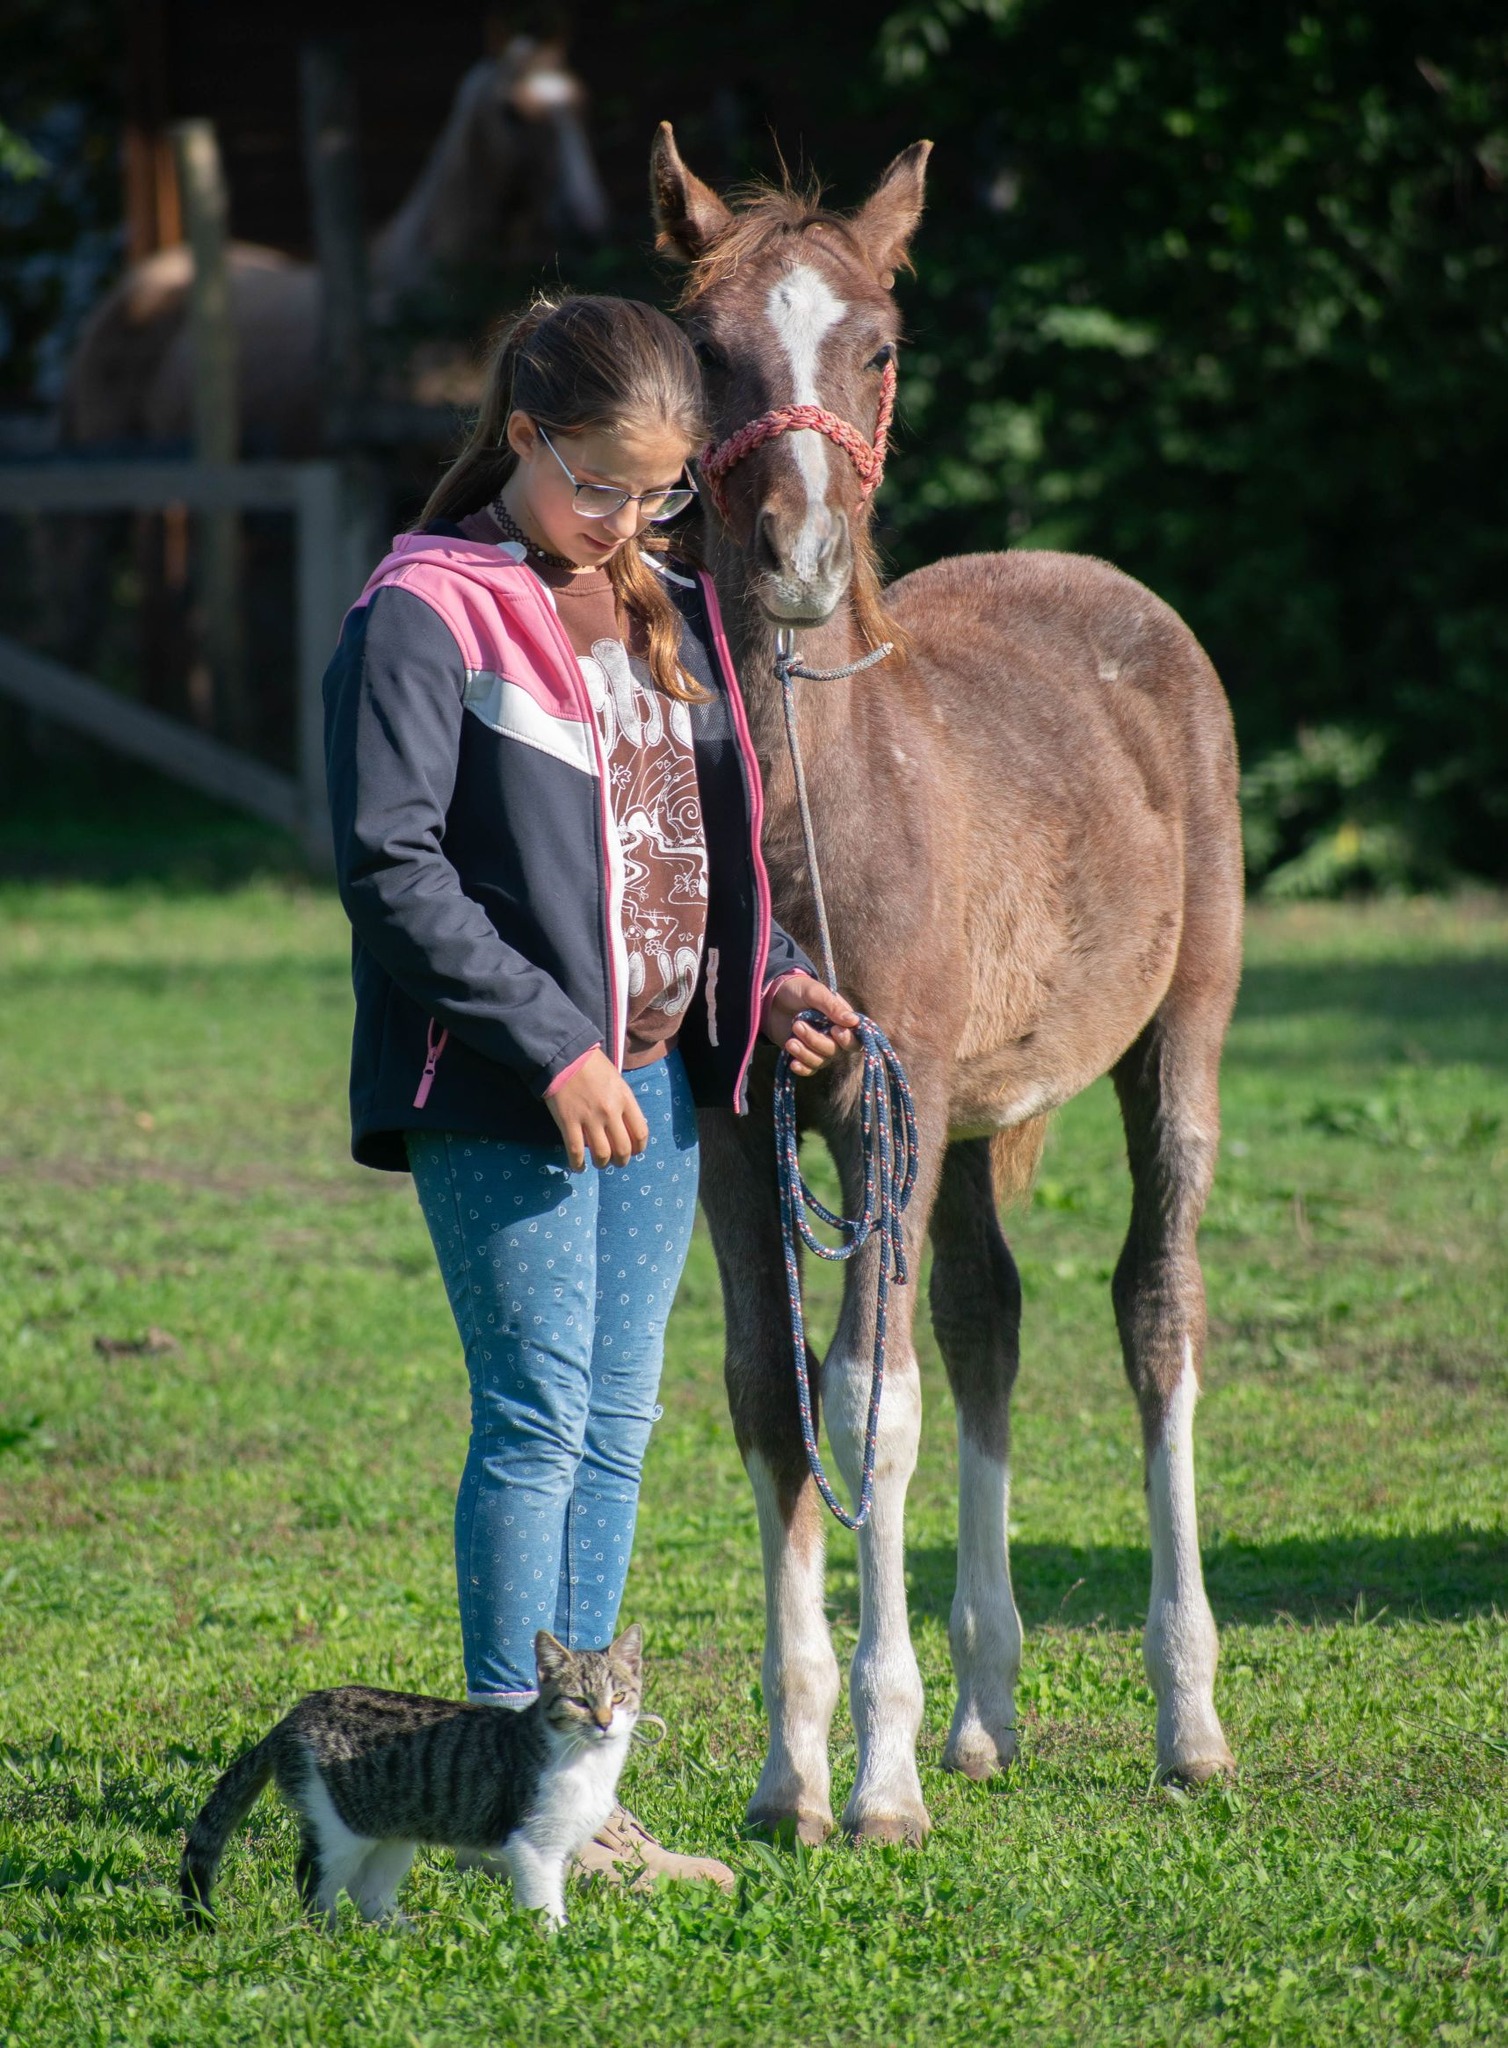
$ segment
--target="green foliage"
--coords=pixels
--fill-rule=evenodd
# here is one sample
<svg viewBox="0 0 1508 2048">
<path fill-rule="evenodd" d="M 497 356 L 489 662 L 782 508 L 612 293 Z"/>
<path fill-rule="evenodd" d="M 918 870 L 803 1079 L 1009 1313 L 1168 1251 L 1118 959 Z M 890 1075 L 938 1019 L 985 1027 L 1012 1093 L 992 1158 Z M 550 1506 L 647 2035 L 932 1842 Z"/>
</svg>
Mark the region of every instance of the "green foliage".
<svg viewBox="0 0 1508 2048">
<path fill-rule="evenodd" d="M 31 145 L 0 121 L 0 176 L 24 183 L 45 174 L 46 165 L 43 159 Z"/>
<path fill-rule="evenodd" d="M 1257 787 L 1253 873 L 1304 891 L 1425 879 L 1444 862 L 1503 874 L 1508 801 L 1508 724 L 1501 709 L 1508 658 L 1508 529 L 1500 485 L 1508 438 L 1508 30 L 1487 0 L 1209 8 L 1184 0 L 1126 8 L 1095 0 L 950 1 L 898 9 L 880 27 L 877 105 L 939 139 L 902 384 L 903 438 L 885 503 L 903 564 L 964 548 L 1013 544 L 1085 549 L 1136 573 L 1190 619 L 1225 676 Z M 1325 774 L 1301 728 L 1344 734 L 1366 774 Z M 1304 803 L 1284 814 L 1279 784 L 1305 779 Z"/>
<path fill-rule="evenodd" d="M 10 0 L 0 14 L 0 403 L 56 396 L 72 334 L 118 262 L 121 216 L 119 102 L 122 10 L 98 0 Z"/>
<path fill-rule="evenodd" d="M 0 2032 L 2 2048 L 454 2048 L 454 2043 L 839 2044 L 1240 2044 L 1497 2043 L 1508 1998 L 1505 1516 L 1508 908 L 1500 898 L 1258 910 L 1225 1075 L 1224 1153 L 1203 1239 L 1212 1328 L 1198 1435 L 1201 1534 L 1223 1651 L 1217 1697 L 1242 1768 L 1237 1785 L 1189 1798 L 1151 1786 L 1152 1712 L 1137 1641 L 1149 1585 L 1139 1435 L 1118 1362 L 1108 1286 L 1129 1203 L 1111 1089 L 1093 1088 L 1055 1121 L 1039 1203 L 1010 1225 L 1028 1300 L 1013 1446 L 1012 1567 L 1028 1640 L 1019 1701 L 1023 1764 L 1007 1786 L 972 1787 L 937 1768 L 951 1707 L 947 1647 L 956 1525 L 954 1419 L 935 1345 L 922 1330 L 923 1441 L 906 1524 L 909 1599 L 926 1696 L 920 1767 L 936 1830 L 926 1851 L 772 1850 L 738 1834 L 761 1758 L 759 1542 L 722 1395 L 719 1282 L 700 1229 L 674 1315 L 627 1608 L 648 1625 L 651 1700 L 670 1737 L 631 1763 L 630 1801 L 661 1834 L 733 1861 L 738 1897 L 672 1888 L 646 1900 L 573 1889 L 567 1933 L 543 1942 L 491 1881 L 423 1855 L 405 1901 L 418 1930 L 314 1932 L 294 1912 L 290 1819 L 269 1799 L 228 1853 L 219 1934 L 185 1936 L 173 1887 L 182 1831 L 218 1771 L 305 1688 L 353 1679 L 445 1692 L 460 1685 L 449 1526 L 467 1414 L 454 1330 L 409 1184 L 348 1164 L 343 1104 L 350 1001 L 345 922 L 332 898 L 274 877 L 218 892 L 186 878 L 168 840 L 170 884 L 0 883 L 0 1079 L 7 1228 L 0 1236 Z M 854 1541 L 832 1532 L 827 1607 L 845 1661 L 859 1626 Z M 810 1273 L 814 1329 L 832 1329 L 836 1275 Z M 840 1707 L 833 1748 L 839 1798 L 853 1774 L 852 1728 Z"/>
</svg>

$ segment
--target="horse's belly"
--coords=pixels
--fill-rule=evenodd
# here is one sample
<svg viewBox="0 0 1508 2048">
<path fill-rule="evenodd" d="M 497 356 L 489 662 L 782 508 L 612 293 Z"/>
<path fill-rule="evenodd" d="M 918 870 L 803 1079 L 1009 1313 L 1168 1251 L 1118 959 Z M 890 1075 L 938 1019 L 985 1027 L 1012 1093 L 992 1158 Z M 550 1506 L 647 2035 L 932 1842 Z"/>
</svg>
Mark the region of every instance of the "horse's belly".
<svg viewBox="0 0 1508 2048">
<path fill-rule="evenodd" d="M 1096 1063 L 1069 1065 L 1051 1073 L 1043 1072 L 1039 1062 L 1025 1060 L 1012 1049 L 959 1062 L 955 1068 L 949 1103 L 948 1135 L 950 1140 L 986 1136 L 1017 1126 L 1063 1105 L 1105 1070 Z"/>
<path fill-rule="evenodd" d="M 994 951 L 976 947 L 972 956 L 974 998 L 954 1061 L 949 1107 L 951 1137 L 984 1135 L 1016 1126 L 1061 1106 L 1111 1068 L 1138 1037 L 1162 1001 L 1176 967 L 1182 919 L 1170 889 L 1162 902 L 1145 904 L 1123 921 L 1084 919 L 1074 947 L 1060 945 L 1025 972 L 1019 948 L 1006 945 Z"/>
</svg>

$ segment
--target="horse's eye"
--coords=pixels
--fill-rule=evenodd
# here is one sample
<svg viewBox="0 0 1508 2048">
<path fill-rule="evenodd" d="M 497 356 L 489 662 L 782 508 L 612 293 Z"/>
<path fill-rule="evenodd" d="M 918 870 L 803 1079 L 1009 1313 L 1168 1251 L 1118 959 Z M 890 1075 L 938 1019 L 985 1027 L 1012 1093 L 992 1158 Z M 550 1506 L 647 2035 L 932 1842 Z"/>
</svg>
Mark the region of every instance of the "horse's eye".
<svg viewBox="0 0 1508 2048">
<path fill-rule="evenodd" d="M 881 371 L 896 361 L 896 350 L 894 344 L 888 342 L 880 348 L 867 365 L 870 370 Z"/>
<path fill-rule="evenodd" d="M 699 364 L 705 369 L 712 371 L 723 371 L 726 367 L 725 360 L 714 346 L 704 338 L 699 338 L 693 341 L 693 351 Z"/>
</svg>

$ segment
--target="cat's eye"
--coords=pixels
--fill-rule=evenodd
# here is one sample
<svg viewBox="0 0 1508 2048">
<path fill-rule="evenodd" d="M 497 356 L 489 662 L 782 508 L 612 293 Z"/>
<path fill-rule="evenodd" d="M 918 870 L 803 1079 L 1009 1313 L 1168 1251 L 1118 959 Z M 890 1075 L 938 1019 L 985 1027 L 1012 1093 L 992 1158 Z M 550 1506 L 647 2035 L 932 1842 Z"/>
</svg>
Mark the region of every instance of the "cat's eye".
<svg viewBox="0 0 1508 2048">
<path fill-rule="evenodd" d="M 625 1690 L 619 1689 L 614 1692 L 612 1696 L 612 1704 L 617 1705 L 621 1704 L 626 1700 L 627 1694 Z"/>
<path fill-rule="evenodd" d="M 591 1703 L 582 1695 L 565 1695 L 566 1703 L 585 1711 L 589 1711 Z"/>
</svg>

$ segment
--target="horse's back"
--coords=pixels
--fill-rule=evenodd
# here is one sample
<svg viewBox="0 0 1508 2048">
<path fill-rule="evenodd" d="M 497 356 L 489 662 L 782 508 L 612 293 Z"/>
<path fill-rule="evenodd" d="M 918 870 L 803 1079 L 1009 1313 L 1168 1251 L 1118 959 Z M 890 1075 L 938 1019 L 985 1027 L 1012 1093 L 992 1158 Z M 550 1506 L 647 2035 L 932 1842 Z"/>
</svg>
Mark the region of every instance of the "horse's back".
<svg viewBox="0 0 1508 2048">
<path fill-rule="evenodd" d="M 960 1058 L 984 1056 L 981 1089 L 1001 1047 L 1029 1030 L 1039 1033 L 1034 1054 L 1008 1058 L 1016 1099 L 1061 1100 L 1112 1062 L 1188 966 L 1233 988 L 1239 945 L 1242 869 L 1235 744 L 1229 708 L 1216 672 L 1194 634 L 1173 609 L 1132 578 L 1093 557 L 1024 550 L 943 559 L 896 582 L 885 600 L 910 640 L 910 711 L 914 728 L 936 735 L 948 799 L 940 814 L 965 833 L 972 855 L 956 865 L 972 878 L 967 947 L 979 986 Z"/>
<path fill-rule="evenodd" d="M 886 591 L 886 602 L 923 651 L 943 660 L 966 634 L 998 673 L 1000 661 L 1058 689 L 1126 681 L 1158 694 L 1185 694 L 1224 709 L 1224 693 L 1210 661 L 1190 628 L 1172 607 L 1132 576 L 1093 556 L 1023 549 L 943 558 L 898 580 Z"/>
<path fill-rule="evenodd" d="M 1058 782 L 1088 803 L 1103 799 L 1129 768 L 1151 809 L 1201 813 L 1235 833 L 1237 761 L 1229 706 L 1217 673 L 1195 635 L 1174 609 L 1136 580 L 1093 556 L 1020 550 L 945 558 L 896 581 L 886 592 L 886 604 L 909 637 L 917 689 L 946 716 L 976 733 L 986 721 L 1010 746 L 1002 752 L 999 773 L 1031 775 L 1036 787 Z"/>
<path fill-rule="evenodd" d="M 64 440 L 75 448 L 138 440 L 181 442 L 192 432 L 192 350 L 188 317 L 194 258 L 185 244 L 153 253 L 128 267 L 89 316 L 68 369 L 61 407 Z M 319 282 L 314 268 L 264 245 L 232 242 L 227 250 L 243 437 L 258 453 L 306 454 L 318 447 L 316 392 Z"/>
</svg>

